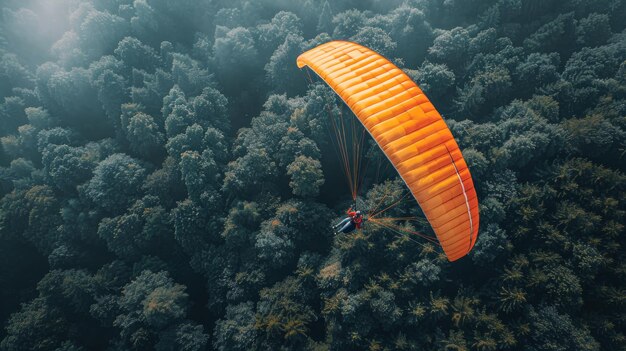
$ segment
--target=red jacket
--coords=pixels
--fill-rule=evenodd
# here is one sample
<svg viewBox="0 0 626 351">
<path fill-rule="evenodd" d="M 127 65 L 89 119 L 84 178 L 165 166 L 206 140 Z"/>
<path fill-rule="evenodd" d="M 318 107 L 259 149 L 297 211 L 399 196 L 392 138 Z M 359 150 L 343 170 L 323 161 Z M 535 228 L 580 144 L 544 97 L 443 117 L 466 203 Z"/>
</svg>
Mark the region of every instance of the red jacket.
<svg viewBox="0 0 626 351">
<path fill-rule="evenodd" d="M 352 211 L 351 207 L 347 212 L 347 213 L 351 218 L 351 220 L 355 225 L 357 229 L 361 229 L 363 219 L 362 215 L 357 217 L 356 211 Z"/>
</svg>

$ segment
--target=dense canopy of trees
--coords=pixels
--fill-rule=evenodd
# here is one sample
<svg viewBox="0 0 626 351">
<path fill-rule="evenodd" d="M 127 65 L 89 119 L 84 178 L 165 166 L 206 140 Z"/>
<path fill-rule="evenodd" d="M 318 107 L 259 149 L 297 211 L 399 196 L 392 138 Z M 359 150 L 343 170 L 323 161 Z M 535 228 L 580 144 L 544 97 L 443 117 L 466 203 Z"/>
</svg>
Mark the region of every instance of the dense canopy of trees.
<svg viewBox="0 0 626 351">
<path fill-rule="evenodd" d="M 0 17 L 0 350 L 373 350 L 626 350 L 626 241 L 626 2 L 618 0 L 366 0 L 249 1 L 83 0 L 5 0 Z M 387 56 L 417 82 L 443 114 L 468 160 L 481 203 L 481 231 L 474 252 L 459 262 L 449 264 L 434 243 L 368 225 L 351 235 L 333 236 L 330 225 L 344 213 L 350 198 L 333 145 L 331 118 L 351 114 L 325 85 L 295 67 L 297 54 L 331 39 L 355 40 Z M 358 201 L 362 206 L 391 205 L 405 189 L 372 142 L 366 142 L 365 158 L 379 166 L 368 168 Z M 409 201 L 390 210 L 394 217 L 421 216 L 417 203 Z M 427 223 L 400 223 L 408 230 L 430 232 Z"/>
</svg>

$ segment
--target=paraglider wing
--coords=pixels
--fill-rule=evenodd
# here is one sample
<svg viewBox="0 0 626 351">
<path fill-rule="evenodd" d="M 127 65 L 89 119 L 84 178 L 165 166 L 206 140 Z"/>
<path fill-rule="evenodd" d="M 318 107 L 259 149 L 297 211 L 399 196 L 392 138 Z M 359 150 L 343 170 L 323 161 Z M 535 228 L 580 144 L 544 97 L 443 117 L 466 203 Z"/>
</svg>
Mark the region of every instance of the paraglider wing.
<svg viewBox="0 0 626 351">
<path fill-rule="evenodd" d="M 372 50 L 355 43 L 343 41 L 332 41 L 307 51 L 298 57 L 297 64 L 299 68 L 307 66 L 325 81 L 344 101 L 379 145 L 404 181 L 419 204 L 432 227 L 448 259 L 454 261 L 466 255 L 473 247 L 477 239 L 479 219 L 478 201 L 469 170 L 460 150 L 449 129 L 439 113 L 418 86 L 401 70 L 392 63 Z"/>
</svg>

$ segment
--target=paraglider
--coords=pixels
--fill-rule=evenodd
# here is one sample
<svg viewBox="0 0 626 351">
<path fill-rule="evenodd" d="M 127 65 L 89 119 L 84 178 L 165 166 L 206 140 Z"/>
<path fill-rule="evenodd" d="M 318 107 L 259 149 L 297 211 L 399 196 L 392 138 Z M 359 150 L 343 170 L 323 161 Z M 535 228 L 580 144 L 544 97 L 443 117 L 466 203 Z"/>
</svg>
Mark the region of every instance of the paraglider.
<svg viewBox="0 0 626 351">
<path fill-rule="evenodd" d="M 357 229 L 361 229 L 363 224 L 366 220 L 360 210 L 355 211 L 351 208 L 345 213 L 349 216 L 345 218 L 340 222 L 333 227 L 335 234 L 342 233 L 347 234 Z"/>
<path fill-rule="evenodd" d="M 303 53 L 297 59 L 297 67 L 307 66 L 329 85 L 353 112 L 384 153 L 405 183 L 418 203 L 433 229 L 443 250 L 450 261 L 455 261 L 469 253 L 477 240 L 479 223 L 478 200 L 467 164 L 450 130 L 437 110 L 418 86 L 400 69 L 384 57 L 361 45 L 345 41 L 331 41 Z"/>
</svg>

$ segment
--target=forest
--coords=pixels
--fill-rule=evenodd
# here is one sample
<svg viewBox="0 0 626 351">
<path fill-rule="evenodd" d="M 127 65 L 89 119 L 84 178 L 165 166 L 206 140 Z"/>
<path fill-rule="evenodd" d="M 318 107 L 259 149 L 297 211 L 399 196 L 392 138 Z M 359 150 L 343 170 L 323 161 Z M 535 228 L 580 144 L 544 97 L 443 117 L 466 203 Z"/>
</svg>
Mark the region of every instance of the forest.
<svg viewBox="0 0 626 351">
<path fill-rule="evenodd" d="M 74 351 L 330 350 L 561 351 L 626 350 L 626 19 L 625 0 L 37 0 L 1 0 L 0 9 L 0 350 Z M 379 52 L 407 73 L 431 99 L 452 131 L 469 166 L 480 203 L 480 229 L 476 245 L 467 257 L 450 263 L 436 243 L 371 225 L 347 235 L 334 235 L 331 225 L 342 218 L 352 201 L 329 130 L 330 115 L 355 120 L 351 112 L 326 84 L 295 65 L 299 54 L 331 40 L 351 40 Z M 372 139 L 364 141 L 363 159 L 373 165 L 365 170 L 357 201 L 364 206 L 382 203 L 393 217 L 414 216 L 422 220 L 399 223 L 406 229 L 433 234 L 416 201 L 394 204 L 407 188 Z"/>
</svg>

